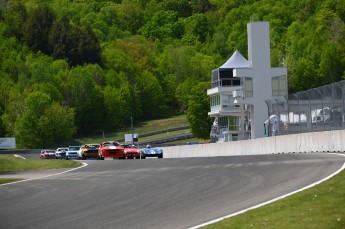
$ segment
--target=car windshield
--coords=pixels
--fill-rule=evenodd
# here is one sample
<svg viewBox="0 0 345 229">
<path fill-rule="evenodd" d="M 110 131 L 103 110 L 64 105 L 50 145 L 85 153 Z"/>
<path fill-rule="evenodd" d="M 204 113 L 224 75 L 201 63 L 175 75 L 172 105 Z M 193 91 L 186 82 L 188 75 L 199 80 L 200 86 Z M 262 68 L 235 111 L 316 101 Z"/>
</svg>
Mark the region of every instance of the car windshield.
<svg viewBox="0 0 345 229">
<path fill-rule="evenodd" d="M 72 151 L 76 151 L 80 149 L 80 147 L 70 147 L 69 150 Z"/>
<path fill-rule="evenodd" d="M 117 142 L 107 142 L 102 145 L 106 146 L 119 146 L 121 145 Z"/>
</svg>

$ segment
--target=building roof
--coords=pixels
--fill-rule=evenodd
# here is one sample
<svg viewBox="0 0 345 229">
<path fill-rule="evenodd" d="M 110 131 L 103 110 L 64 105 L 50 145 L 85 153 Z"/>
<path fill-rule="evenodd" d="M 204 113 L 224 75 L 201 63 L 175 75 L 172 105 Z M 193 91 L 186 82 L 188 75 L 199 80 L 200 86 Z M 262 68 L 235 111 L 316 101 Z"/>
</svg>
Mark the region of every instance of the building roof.
<svg viewBox="0 0 345 229">
<path fill-rule="evenodd" d="M 232 56 L 218 69 L 226 69 L 243 68 L 248 68 L 249 66 L 248 61 L 236 50 Z"/>
</svg>

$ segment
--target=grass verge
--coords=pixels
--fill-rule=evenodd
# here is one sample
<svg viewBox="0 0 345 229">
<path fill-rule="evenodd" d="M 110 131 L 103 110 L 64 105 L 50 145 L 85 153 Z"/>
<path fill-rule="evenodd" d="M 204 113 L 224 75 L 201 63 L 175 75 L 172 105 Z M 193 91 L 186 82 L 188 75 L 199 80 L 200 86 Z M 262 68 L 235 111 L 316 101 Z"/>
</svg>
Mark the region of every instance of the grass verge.
<svg viewBox="0 0 345 229">
<path fill-rule="evenodd" d="M 14 182 L 23 180 L 25 179 L 17 178 L 0 178 L 0 184 L 2 184 Z"/>
<path fill-rule="evenodd" d="M 25 160 L 20 158 L 15 157 L 12 155 L 0 155 L 0 174 L 3 173 L 15 171 L 38 170 L 52 169 L 65 168 L 73 168 L 77 167 L 81 165 L 79 162 L 70 160 L 56 160 L 26 159 Z M 23 179 L 11 178 L 0 178 L 0 184 L 12 182 L 20 180 L 24 180 Z"/>
<path fill-rule="evenodd" d="M 245 229 L 249 228 L 262 229 L 269 229 L 273 228 L 286 229 L 294 228 L 313 229 L 331 229 L 329 228 L 345 229 L 345 171 L 343 171 L 330 179 L 314 187 L 267 205 L 221 221 L 217 223 L 204 227 L 204 229 L 222 229 L 227 228 Z"/>
<path fill-rule="evenodd" d="M 139 123 L 135 125 L 134 126 L 134 130 L 133 128 L 134 133 L 138 133 L 140 138 L 140 134 L 152 132 L 159 130 L 163 130 L 178 127 L 189 125 L 189 124 L 185 115 L 180 115 L 176 116 L 170 117 L 169 118 L 153 120 Z M 107 133 L 103 135 L 98 135 L 80 138 L 76 139 L 76 143 L 75 144 L 79 145 L 89 143 L 98 143 L 109 140 L 120 139 L 125 137 L 125 134 L 130 134 L 132 129 L 128 128 L 123 130 L 122 130 L 111 133 Z"/>
</svg>

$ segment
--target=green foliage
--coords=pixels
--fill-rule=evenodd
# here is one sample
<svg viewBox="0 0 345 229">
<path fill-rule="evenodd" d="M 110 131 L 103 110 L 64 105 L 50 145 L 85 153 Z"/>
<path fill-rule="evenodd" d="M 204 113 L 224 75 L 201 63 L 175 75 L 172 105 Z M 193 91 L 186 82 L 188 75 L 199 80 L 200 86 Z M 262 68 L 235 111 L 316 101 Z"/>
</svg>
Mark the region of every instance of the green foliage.
<svg viewBox="0 0 345 229">
<path fill-rule="evenodd" d="M 184 20 L 185 28 L 185 35 L 183 36 L 187 36 L 190 35 L 196 38 L 196 40 L 202 43 L 204 43 L 210 31 L 210 29 L 208 24 L 208 20 L 205 14 L 195 14 L 189 17 Z"/>
<path fill-rule="evenodd" d="M 55 86 L 51 83 L 39 83 L 41 84 L 37 84 L 33 85 L 33 90 L 35 91 L 39 91 L 45 94 L 49 95 L 52 100 L 52 101 L 61 103 L 65 100 L 63 100 L 63 96 L 56 86 Z"/>
<path fill-rule="evenodd" d="M 73 109 L 74 121 L 71 125 L 78 135 L 92 134 L 124 127 L 128 125 L 130 116 L 141 121 L 155 116 L 154 111 L 166 106 L 184 112 L 188 110 L 191 97 L 192 87 L 200 82 L 209 82 L 211 71 L 221 65 L 237 50 L 245 57 L 247 56 L 247 37 L 246 24 L 251 21 L 268 21 L 270 25 L 271 49 L 271 62 L 273 66 L 281 66 L 284 61 L 288 69 L 289 93 L 304 90 L 337 81 L 345 78 L 345 6 L 342 0 L 228 0 L 135 0 L 99 1 L 95 0 L 81 1 L 57 0 L 46 1 L 30 0 L 9 0 L 0 2 L 0 136 L 19 136 L 21 144 L 28 140 L 27 130 L 38 124 L 42 116 L 32 116 L 34 124 L 29 125 L 30 112 L 29 103 L 24 102 L 35 93 L 40 93 L 49 99 L 49 105 L 39 113 L 43 115 L 51 109 L 52 104 L 59 104 L 60 108 L 55 107 L 55 111 Z M 45 144 L 34 130 L 31 146 Z M 54 120 L 44 117 L 45 125 L 59 118 L 54 115 Z"/>
<path fill-rule="evenodd" d="M 133 1 L 128 0 L 124 0 L 121 4 L 116 5 L 117 25 L 118 23 L 119 28 L 125 31 L 127 30 L 133 34 L 136 34 L 138 30 L 142 27 L 144 20 L 144 13 L 142 7 L 137 3 Z"/>
<path fill-rule="evenodd" d="M 162 89 L 164 94 L 164 98 L 166 98 L 166 104 L 170 106 L 171 107 L 178 107 L 178 104 L 177 99 L 175 95 L 176 87 L 177 89 L 178 83 L 176 77 L 174 74 L 170 74 L 166 76 L 165 76 L 162 82 Z"/>
<path fill-rule="evenodd" d="M 15 123 L 14 131 L 14 135 L 17 139 L 18 146 L 23 147 L 35 148 L 44 146 L 44 139 L 42 135 L 42 130 L 38 126 L 39 121 L 41 117 L 44 113 L 47 108 L 49 108 L 51 102 L 51 98 L 47 95 L 41 92 L 34 92 L 29 94 L 25 101 L 25 108 L 21 115 L 20 114 Z"/>
<path fill-rule="evenodd" d="M 8 1 L 6 5 L 6 6 L 3 7 L 7 9 L 5 10 L 4 11 L 4 18 L 6 30 L 6 35 L 10 37 L 13 36 L 20 40 L 22 36 L 22 27 L 27 17 L 27 10 L 25 6 L 24 1 L 18 0 L 14 1 Z"/>
<path fill-rule="evenodd" d="M 186 110 L 187 112 L 189 102 L 189 98 L 191 94 L 192 87 L 198 83 L 199 82 L 195 79 L 191 77 L 190 77 L 182 83 L 177 86 L 176 90 L 175 95 L 181 107 L 181 111 L 185 112 Z"/>
<path fill-rule="evenodd" d="M 25 103 L 22 110 L 17 111 L 17 116 L 12 117 L 9 109 L 2 118 L 5 123 L 9 126 L 14 125 L 13 134 L 17 139 L 18 146 L 23 147 L 35 148 L 57 146 L 62 143 L 69 140 L 74 136 L 76 129 L 74 122 L 74 117 L 75 113 L 73 108 L 64 107 L 55 102 L 53 104 L 51 98 L 49 95 L 39 91 L 36 91 L 29 94 L 25 100 Z"/>
<path fill-rule="evenodd" d="M 84 67 L 79 66 L 72 69 L 69 73 L 67 81 L 65 85 L 65 100 L 68 106 L 76 108 L 76 118 L 75 122 L 78 127 L 78 134 L 89 134 L 94 131 L 98 131 L 102 129 L 104 121 L 103 119 L 104 115 L 104 108 L 103 97 L 102 93 L 99 88 L 96 84 L 86 66 Z"/>
<path fill-rule="evenodd" d="M 211 130 L 212 120 L 208 115 L 209 107 L 209 98 L 206 92 L 209 87 L 209 83 L 203 82 L 204 83 L 199 83 L 192 88 L 188 106 L 187 117 L 190 124 L 191 129 L 194 136 L 195 137 L 203 139 L 208 139 Z"/>
<path fill-rule="evenodd" d="M 40 4 L 38 7 L 28 14 L 27 18 L 23 25 L 23 41 L 35 52 L 40 50 L 44 53 L 49 54 L 50 52 L 50 48 L 48 42 L 49 35 L 52 24 L 54 20 L 54 16 L 52 12 L 48 7 L 48 6 L 44 4 Z"/>
<path fill-rule="evenodd" d="M 148 72 L 144 72 L 141 77 L 140 76 L 137 80 L 137 85 L 138 95 L 140 99 L 141 97 L 141 106 L 144 118 L 150 118 L 157 117 L 157 114 L 159 114 L 161 102 L 161 97 L 162 99 L 163 95 L 162 89 L 159 82 L 157 78 L 155 78 L 152 74 Z"/>
<path fill-rule="evenodd" d="M 115 88 L 110 86 L 106 86 L 103 93 L 104 93 L 105 109 L 106 110 L 105 117 L 105 130 L 108 131 L 126 127 L 126 123 L 130 123 L 130 117 L 136 117 L 136 112 L 140 109 L 137 105 L 135 102 L 135 96 L 128 82 L 122 84 L 120 88 Z"/>
<path fill-rule="evenodd" d="M 72 139 L 76 131 L 75 122 L 74 124 L 75 109 L 62 106 L 58 103 L 54 103 L 49 107 L 47 108 L 39 119 L 38 123 L 36 128 L 40 130 L 40 137 L 44 138 L 43 144 L 39 147 L 47 148 L 52 146 L 56 146 L 56 147 L 60 146 L 64 143 Z"/>
<path fill-rule="evenodd" d="M 162 10 L 157 12 L 152 16 L 152 18 L 138 31 L 149 38 L 163 40 L 166 38 L 179 38 L 181 37 L 181 33 L 183 29 L 181 24 L 178 21 L 178 15 L 176 12 L 172 11 L 166 11 Z"/>
<path fill-rule="evenodd" d="M 21 94 L 17 88 L 13 87 L 12 86 L 12 90 L 7 92 L 5 96 L 7 97 L 4 100 L 5 105 L 3 106 L 5 107 L 4 112 L 1 117 L 2 122 L 5 128 L 6 132 L 8 136 L 13 136 L 15 131 L 15 126 L 18 118 L 23 114 L 25 109 L 25 105 L 23 101 L 25 100 L 25 94 Z"/>
</svg>

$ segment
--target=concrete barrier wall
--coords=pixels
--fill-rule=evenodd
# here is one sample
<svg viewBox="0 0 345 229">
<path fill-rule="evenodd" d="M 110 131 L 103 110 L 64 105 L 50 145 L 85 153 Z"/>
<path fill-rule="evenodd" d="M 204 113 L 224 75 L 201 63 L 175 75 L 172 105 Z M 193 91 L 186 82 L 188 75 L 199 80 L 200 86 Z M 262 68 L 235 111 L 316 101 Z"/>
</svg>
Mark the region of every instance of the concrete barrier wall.
<svg viewBox="0 0 345 229">
<path fill-rule="evenodd" d="M 335 131 L 314 132 L 308 133 L 287 135 L 261 138 L 250 140 L 232 142 L 186 145 L 167 147 L 163 147 L 164 158 L 200 157 L 219 156 L 248 155 L 273 154 L 284 153 L 295 153 L 318 152 L 345 152 L 345 130 L 333 130 Z"/>
</svg>

